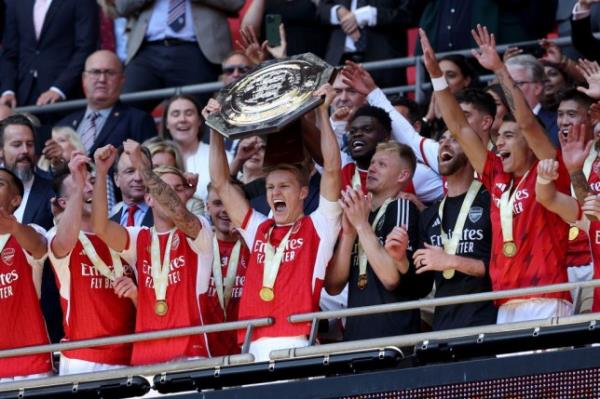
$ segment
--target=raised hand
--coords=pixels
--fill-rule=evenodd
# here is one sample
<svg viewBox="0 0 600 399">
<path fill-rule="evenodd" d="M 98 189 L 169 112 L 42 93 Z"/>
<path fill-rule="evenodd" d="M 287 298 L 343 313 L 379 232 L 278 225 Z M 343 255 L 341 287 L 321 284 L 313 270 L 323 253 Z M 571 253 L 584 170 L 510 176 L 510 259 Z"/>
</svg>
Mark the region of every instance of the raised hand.
<svg viewBox="0 0 600 399">
<path fill-rule="evenodd" d="M 263 144 L 263 140 L 257 136 L 251 136 L 253 137 L 248 137 L 241 140 L 236 153 L 235 158 L 242 164 L 253 156 L 261 150 Z"/>
<path fill-rule="evenodd" d="M 58 166 L 66 162 L 63 156 L 63 149 L 54 139 L 50 139 L 45 142 L 45 145 L 41 153 L 49 160 L 50 164 L 54 167 Z"/>
<path fill-rule="evenodd" d="M 77 188 L 83 189 L 87 180 L 88 171 L 87 166 L 90 162 L 90 158 L 86 156 L 80 152 L 74 152 L 72 157 L 68 165 L 74 183 Z"/>
<path fill-rule="evenodd" d="M 517 47 L 510 47 L 508 48 L 507 48 L 503 55 L 502 59 L 504 63 L 505 62 L 509 59 L 515 56 L 519 55 L 523 53 L 523 50 Z"/>
<path fill-rule="evenodd" d="M 342 191 L 341 197 L 338 201 L 343 210 L 344 213 L 351 225 L 358 231 L 364 228 L 370 227 L 368 219 L 371 208 L 371 196 L 365 196 L 363 193 L 349 187 L 347 189 Z"/>
<path fill-rule="evenodd" d="M 552 181 L 556 180 L 559 176 L 558 169 L 559 169 L 559 165 L 558 161 L 551 159 L 547 159 L 539 161 L 537 169 L 537 176 L 548 181 Z"/>
<path fill-rule="evenodd" d="M 472 35 L 480 50 L 471 50 L 473 55 L 483 67 L 494 72 L 503 67 L 502 61 L 496 50 L 496 42 L 494 34 L 490 34 L 485 26 L 483 27 L 478 24 L 476 30 L 471 30 Z"/>
<path fill-rule="evenodd" d="M 453 261 L 453 257 L 445 252 L 441 247 L 434 246 L 424 243 L 425 248 L 416 251 L 413 256 L 415 267 L 417 268 L 416 273 L 419 274 L 429 271 L 442 271 L 455 268 Z"/>
<path fill-rule="evenodd" d="M 117 151 L 114 146 L 109 144 L 103 147 L 97 149 L 94 153 L 94 160 L 96 167 L 97 172 L 100 173 L 107 174 L 110 168 L 116 159 Z"/>
<path fill-rule="evenodd" d="M 577 90 L 595 99 L 600 99 L 600 65 L 596 61 L 592 62 L 584 59 L 580 59 L 577 69 L 581 72 L 588 84 L 588 89 L 582 86 L 578 86 Z"/>
<path fill-rule="evenodd" d="M 140 144 L 134 140 L 128 139 L 123 144 L 124 151 L 130 158 L 132 165 L 135 169 L 139 169 L 142 165 L 143 161 L 143 157 Z"/>
<path fill-rule="evenodd" d="M 316 89 L 312 96 L 318 97 L 322 97 L 324 101 L 319 108 L 328 112 L 328 110 L 335 96 L 335 92 L 331 84 L 327 83 Z"/>
<path fill-rule="evenodd" d="M 559 138 L 563 160 L 568 171 L 571 173 L 582 170 L 584 164 L 593 144 L 593 140 L 589 140 L 586 136 L 587 132 L 587 128 L 585 124 L 575 124 L 570 127 L 567 135 L 559 133 Z"/>
<path fill-rule="evenodd" d="M 344 67 L 340 72 L 342 75 L 342 82 L 365 96 L 372 92 L 377 87 L 372 77 L 364 67 L 351 61 L 347 60 Z"/>
<path fill-rule="evenodd" d="M 220 111 L 221 107 L 220 103 L 215 99 L 211 98 L 201 112 L 202 116 L 206 120 L 210 114 L 215 113 Z"/>
<path fill-rule="evenodd" d="M 585 198 L 584 203 L 582 207 L 582 210 L 585 215 L 589 217 L 595 218 L 595 220 L 600 220 L 600 196 L 597 194 L 590 194 Z"/>
<path fill-rule="evenodd" d="M 279 26 L 280 42 L 279 46 L 272 47 L 267 44 L 266 48 L 273 58 L 277 59 L 281 59 L 287 57 L 287 43 L 285 29 L 283 22 Z"/>
<path fill-rule="evenodd" d="M 419 33 L 420 41 L 423 53 L 423 61 L 426 68 L 431 78 L 437 78 L 443 76 L 443 72 L 442 72 L 436 57 L 435 52 L 424 30 L 419 27 Z"/>
<path fill-rule="evenodd" d="M 241 38 L 242 41 L 235 41 L 238 46 L 245 54 L 250 60 L 253 64 L 259 64 L 263 62 L 267 57 L 267 48 L 268 44 L 266 40 L 261 44 L 260 44 L 252 26 L 247 26 L 240 30 Z"/>
<path fill-rule="evenodd" d="M 406 251 L 408 247 L 409 241 L 408 233 L 404 227 L 397 226 L 387 235 L 384 246 L 389 255 L 397 261 L 403 261 L 406 257 Z"/>
</svg>

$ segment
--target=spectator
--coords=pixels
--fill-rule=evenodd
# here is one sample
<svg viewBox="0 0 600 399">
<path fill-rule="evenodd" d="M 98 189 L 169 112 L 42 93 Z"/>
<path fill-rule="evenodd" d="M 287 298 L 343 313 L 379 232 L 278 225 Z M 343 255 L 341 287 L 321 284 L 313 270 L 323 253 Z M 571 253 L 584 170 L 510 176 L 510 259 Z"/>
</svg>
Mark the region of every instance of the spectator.
<svg viewBox="0 0 600 399">
<path fill-rule="evenodd" d="M 146 201 L 145 196 L 147 189 L 143 182 L 138 170 L 133 167 L 129 155 L 124 152 L 123 146 L 119 146 L 117 150 L 117 155 L 115 161 L 115 169 L 113 178 L 116 187 L 120 189 L 122 196 L 122 201 L 113 207 L 111 219 L 123 226 L 141 226 L 152 227 L 154 224 L 153 215 Z"/>
<path fill-rule="evenodd" d="M 419 133 L 422 127 L 422 123 L 421 112 L 418 104 L 414 101 L 406 97 L 401 96 L 397 96 L 390 99 L 391 104 L 395 109 L 398 112 L 408 120 L 416 131 Z"/>
<path fill-rule="evenodd" d="M 49 248 L 48 253 L 59 282 L 63 309 L 66 340 L 80 340 L 129 334 L 133 333 L 135 324 L 135 311 L 137 304 L 137 289 L 128 278 L 134 274 L 129 265 L 123 265 L 119 255 L 110 252 L 105 242 L 92 232 L 92 197 L 97 200 L 93 192 L 92 177 L 88 170 L 89 157 L 78 153 L 69 163 L 69 169 L 55 175 L 54 186 L 58 196 L 56 203 L 63 212 L 56 226 L 48 235 Z M 63 375 L 115 369 L 129 365 L 132 344 L 118 344 L 94 348 L 86 348 L 61 351 L 59 374 Z"/>
<path fill-rule="evenodd" d="M 79 78 L 86 58 L 96 47 L 98 40 L 98 8 L 94 0 L 80 0 L 50 1 L 38 0 L 28 2 L 8 0 L 7 5 L 2 53 L 0 59 L 1 93 L 0 102 L 13 108 L 19 105 L 43 105 L 79 96 Z"/>
<path fill-rule="evenodd" d="M 226 18 L 237 13 L 243 5 L 244 0 L 224 0 L 216 2 L 202 2 L 187 0 L 170 1 L 166 0 L 116 0 L 116 9 L 119 16 L 128 18 L 131 29 L 128 39 L 128 54 L 126 62 L 124 92 L 129 93 L 138 91 L 216 81 L 219 74 L 219 65 L 231 50 L 231 38 Z M 155 104 L 149 104 L 146 108 L 152 108 Z"/>
<path fill-rule="evenodd" d="M 48 149 L 40 158 L 37 164 L 39 169 L 50 173 L 57 170 L 58 168 L 63 167 L 70 161 L 72 153 L 76 150 L 85 154 L 85 150 L 79 136 L 76 131 L 69 127 L 55 127 L 52 131 L 51 139 L 57 144 L 48 151 Z M 47 149 L 51 147 L 48 144 Z"/>
<path fill-rule="evenodd" d="M 492 143 L 495 145 L 498 135 L 501 124 L 502 125 L 505 115 L 510 114 L 509 108 L 504 92 L 499 84 L 495 83 L 485 88 L 485 92 L 490 95 L 493 99 L 496 106 L 496 112 L 494 118 L 494 120 L 489 132 L 489 137 Z"/>
<path fill-rule="evenodd" d="M 185 170 L 185 168 L 182 155 L 176 143 L 170 140 L 164 140 L 159 137 L 155 137 L 144 142 L 143 145 L 150 151 L 153 167 L 164 166 L 171 166 L 183 171 Z"/>
<path fill-rule="evenodd" d="M 412 19 L 411 8 L 409 2 L 405 0 L 390 0 L 385 2 L 369 0 L 352 1 L 348 0 L 324 0 L 319 3 L 319 17 L 322 24 L 332 26 L 333 30 L 330 37 L 325 58 L 327 62 L 333 65 L 342 65 L 346 59 L 359 63 L 387 59 L 405 57 L 407 53 L 406 44 L 406 28 L 411 25 Z M 374 78 L 382 87 L 399 86 L 405 82 L 404 70 L 386 69 L 374 72 Z"/>
<path fill-rule="evenodd" d="M 572 32 L 571 21 L 574 7 L 578 1 L 576 0 L 559 0 L 556 15 L 556 21 L 558 25 L 558 35 L 561 37 L 567 37 L 572 36 Z M 591 11 L 591 19 L 590 19 L 592 31 L 595 32 L 600 30 L 600 8 L 593 7 Z M 582 58 L 582 55 L 575 49 L 571 42 L 570 46 L 562 47 L 564 54 L 573 59 L 577 59 Z"/>
<path fill-rule="evenodd" d="M 343 224 L 341 237 L 325 277 L 325 288 L 330 295 L 338 295 L 348 283 L 348 308 L 394 303 L 421 298 L 431 290 L 433 274 L 426 274 L 417 278 L 411 256 L 418 247 L 418 234 L 419 212 L 415 205 L 406 199 L 397 199 L 398 195 L 410 182 L 416 166 L 416 157 L 408 146 L 392 142 L 383 142 L 378 145 L 368 172 L 367 189 L 371 196 L 369 201 L 358 189 L 346 188 L 342 193 Z M 406 311 L 347 318 L 343 340 L 355 340 L 420 332 L 420 313 L 418 309 Z M 398 235 L 393 239 L 385 240 L 393 230 Z"/>
<path fill-rule="evenodd" d="M 11 231 L 10 238 L 3 239 L 3 252 L 13 255 L 0 257 L 0 264 L 8 273 L 2 276 L 12 276 L 3 280 L 3 296 L 0 307 L 4 321 L 0 325 L 0 349 L 5 350 L 15 348 L 50 344 L 39 301 L 39 288 L 42 282 L 43 260 L 47 253 L 47 244 L 44 230 L 38 227 L 22 224 L 10 217 L 13 211 L 18 207 L 23 195 L 23 184 L 15 174 L 4 168 L 0 168 L 0 199 L 4 222 L 3 230 Z M 52 373 L 51 353 L 40 353 L 18 357 L 5 358 L 0 361 L 0 383 L 11 382 L 19 380 L 49 377 Z"/>
<path fill-rule="evenodd" d="M 234 51 L 229 54 L 225 59 L 222 64 L 222 71 L 223 73 L 221 79 L 224 85 L 227 85 L 235 81 L 236 81 L 247 73 L 252 69 L 253 65 L 247 56 L 242 52 L 238 51 Z"/>
<path fill-rule="evenodd" d="M 558 140 L 558 129 L 556 119 L 556 112 L 551 110 L 547 110 L 542 107 L 543 94 L 545 77 L 543 67 L 541 63 L 531 55 L 527 54 L 521 54 L 513 57 L 506 61 L 506 66 L 510 74 L 516 85 L 518 85 L 526 99 L 527 103 L 537 117 L 542 121 L 544 128 L 552 142 L 557 148 L 561 145 Z"/>
<path fill-rule="evenodd" d="M 544 68 L 545 77 L 542 104 L 543 108 L 553 110 L 558 106 L 559 96 L 560 93 L 573 85 L 573 81 L 560 65 L 554 63 L 546 60 L 540 60 Z"/>
<path fill-rule="evenodd" d="M 600 61 L 600 41 L 593 36 L 591 21 L 592 7 L 594 3 L 598 3 L 598 0 L 580 0 L 574 5 L 571 21 L 571 27 L 572 43 L 576 50 L 586 59 L 594 61 Z"/>
</svg>

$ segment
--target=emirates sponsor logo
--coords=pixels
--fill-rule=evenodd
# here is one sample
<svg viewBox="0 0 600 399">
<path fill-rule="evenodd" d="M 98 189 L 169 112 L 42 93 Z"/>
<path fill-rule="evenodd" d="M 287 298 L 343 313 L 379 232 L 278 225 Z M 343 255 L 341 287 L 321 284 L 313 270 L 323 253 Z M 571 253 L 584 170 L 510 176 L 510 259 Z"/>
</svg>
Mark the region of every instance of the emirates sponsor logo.
<svg viewBox="0 0 600 399">
<path fill-rule="evenodd" d="M 13 248 L 7 248 L 2 251 L 1 255 L 2 261 L 6 264 L 10 266 L 12 266 L 14 258 L 15 253 L 15 249 Z"/>
</svg>

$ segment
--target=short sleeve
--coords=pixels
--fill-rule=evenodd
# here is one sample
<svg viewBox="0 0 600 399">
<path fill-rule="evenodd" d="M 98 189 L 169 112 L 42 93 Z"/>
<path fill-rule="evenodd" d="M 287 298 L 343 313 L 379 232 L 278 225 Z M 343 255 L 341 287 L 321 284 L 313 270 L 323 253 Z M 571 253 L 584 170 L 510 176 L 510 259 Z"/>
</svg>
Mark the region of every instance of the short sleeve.
<svg viewBox="0 0 600 399">
<path fill-rule="evenodd" d="M 46 247 L 47 250 L 43 256 L 37 259 L 35 258 L 25 250 L 23 251 L 29 264 L 33 267 L 38 267 L 43 268 L 43 262 L 47 259 L 48 253 L 48 247 Z M 47 239 L 48 232 L 42 227 L 36 224 L 28 224 L 28 226 L 32 228 L 39 234 L 43 235 Z"/>
<path fill-rule="evenodd" d="M 212 253 L 212 243 L 213 233 L 211 225 L 205 217 L 199 216 L 198 218 L 201 223 L 202 227 L 195 239 L 191 239 L 190 237 L 185 237 L 192 250 L 198 254 L 205 253 Z"/>
<path fill-rule="evenodd" d="M 52 242 L 56 235 L 56 228 L 54 227 L 49 230 L 46 236 L 48 249 L 47 253 L 59 284 L 59 293 L 62 298 L 69 300 L 70 296 L 70 278 L 69 263 L 71 252 L 70 252 L 65 256 L 61 258 L 57 258 L 52 251 Z"/>
<path fill-rule="evenodd" d="M 256 235 L 258 228 L 267 218 L 267 217 L 253 209 L 249 208 L 247 213 L 243 220 L 242 224 L 238 229 L 248 248 L 252 251 L 253 246 Z"/>
<path fill-rule="evenodd" d="M 499 160 L 498 156 L 492 151 L 487 151 L 487 155 L 482 176 L 481 175 L 481 180 L 484 185 L 491 194 L 494 188 L 493 186 L 495 178 L 497 171 L 497 167 Z"/>
<path fill-rule="evenodd" d="M 320 237 L 326 241 L 336 241 L 341 227 L 341 220 L 342 210 L 337 201 L 330 201 L 320 195 L 318 208 L 310 215 L 310 217 Z"/>
</svg>

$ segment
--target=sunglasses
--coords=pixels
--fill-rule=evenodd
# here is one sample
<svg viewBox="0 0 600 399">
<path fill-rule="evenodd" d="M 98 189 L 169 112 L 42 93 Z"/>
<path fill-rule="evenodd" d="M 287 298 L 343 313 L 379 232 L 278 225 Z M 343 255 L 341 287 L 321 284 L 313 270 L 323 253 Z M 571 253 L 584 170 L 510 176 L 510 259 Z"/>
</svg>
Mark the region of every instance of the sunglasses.
<svg viewBox="0 0 600 399">
<path fill-rule="evenodd" d="M 227 75 L 229 75 L 233 74 L 236 70 L 241 74 L 245 74 L 250 71 L 251 67 L 246 65 L 228 65 L 223 67 L 223 73 Z"/>
</svg>

